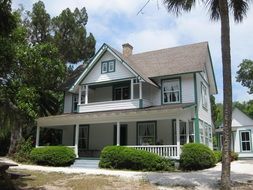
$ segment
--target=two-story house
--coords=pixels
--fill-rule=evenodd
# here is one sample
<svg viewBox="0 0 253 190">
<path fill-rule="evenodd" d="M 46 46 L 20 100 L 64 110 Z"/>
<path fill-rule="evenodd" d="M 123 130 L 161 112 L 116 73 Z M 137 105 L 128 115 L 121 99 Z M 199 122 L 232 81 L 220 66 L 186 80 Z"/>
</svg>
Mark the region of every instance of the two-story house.
<svg viewBox="0 0 253 190">
<path fill-rule="evenodd" d="M 38 118 L 37 123 L 36 147 L 40 146 L 40 128 L 53 128 L 61 131 L 61 144 L 75 148 L 76 156 L 97 156 L 106 145 L 117 145 L 128 146 L 156 153 L 162 156 L 174 158 L 179 158 L 181 145 L 191 142 L 202 143 L 212 148 L 212 126 L 210 100 L 210 95 L 217 93 L 217 89 L 208 43 L 202 42 L 183 46 L 133 54 L 133 47 L 129 44 L 124 44 L 122 53 L 104 43 L 86 67 L 80 66 L 75 72 L 72 78 L 66 83 L 65 90 L 64 113 L 61 115 Z"/>
</svg>

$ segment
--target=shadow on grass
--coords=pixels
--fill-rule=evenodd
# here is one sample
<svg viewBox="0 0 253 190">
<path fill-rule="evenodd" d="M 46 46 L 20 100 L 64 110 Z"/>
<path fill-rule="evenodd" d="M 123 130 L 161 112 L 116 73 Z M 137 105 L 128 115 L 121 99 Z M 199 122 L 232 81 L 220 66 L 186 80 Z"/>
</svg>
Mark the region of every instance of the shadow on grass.
<svg viewBox="0 0 253 190">
<path fill-rule="evenodd" d="M 24 178 L 14 179 L 16 180 L 4 179 L 0 179 L 0 189 L 3 190 L 47 190 L 43 187 L 30 187 L 28 186 L 29 182 L 29 181 L 33 180 L 35 180 L 29 177 L 22 177 Z"/>
</svg>

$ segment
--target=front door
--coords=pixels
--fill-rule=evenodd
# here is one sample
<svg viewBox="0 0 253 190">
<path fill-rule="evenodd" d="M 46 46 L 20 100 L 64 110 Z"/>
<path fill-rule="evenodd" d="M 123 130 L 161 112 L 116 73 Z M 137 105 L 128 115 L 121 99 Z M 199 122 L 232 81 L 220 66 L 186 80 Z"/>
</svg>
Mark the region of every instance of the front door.
<svg viewBox="0 0 253 190">
<path fill-rule="evenodd" d="M 89 126 L 87 125 L 80 125 L 79 130 L 79 138 L 78 149 L 81 150 L 86 150 L 88 149 L 89 135 Z"/>
<path fill-rule="evenodd" d="M 124 124 L 120 125 L 120 145 L 123 146 L 127 145 L 127 124 Z M 114 125 L 114 145 L 118 144 L 117 143 L 117 127 L 118 126 Z"/>
</svg>

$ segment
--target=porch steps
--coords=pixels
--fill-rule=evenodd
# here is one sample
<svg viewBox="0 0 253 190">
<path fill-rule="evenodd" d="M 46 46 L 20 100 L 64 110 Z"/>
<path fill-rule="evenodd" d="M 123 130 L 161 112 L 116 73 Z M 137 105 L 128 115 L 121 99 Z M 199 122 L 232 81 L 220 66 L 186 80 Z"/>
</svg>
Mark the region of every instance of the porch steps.
<svg viewBox="0 0 253 190">
<path fill-rule="evenodd" d="M 99 161 L 99 159 L 97 158 L 80 158 L 76 159 L 74 163 L 69 167 L 74 168 L 83 168 L 96 169 L 100 168 L 98 167 Z"/>
</svg>

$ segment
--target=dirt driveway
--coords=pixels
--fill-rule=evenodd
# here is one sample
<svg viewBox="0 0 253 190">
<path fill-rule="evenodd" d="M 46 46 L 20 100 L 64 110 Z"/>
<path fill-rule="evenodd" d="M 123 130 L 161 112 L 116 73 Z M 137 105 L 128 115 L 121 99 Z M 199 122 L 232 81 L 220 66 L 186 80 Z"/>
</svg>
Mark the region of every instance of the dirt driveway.
<svg viewBox="0 0 253 190">
<path fill-rule="evenodd" d="M 216 167 L 200 171 L 192 172 L 188 172 L 166 173 L 145 173 L 145 179 L 153 184 L 170 187 L 184 187 L 187 189 L 206 189 L 204 190 L 213 189 L 218 189 L 218 185 L 220 180 L 221 170 L 221 164 L 219 163 Z M 237 187 L 243 184 L 249 184 L 246 186 L 244 185 L 245 189 L 253 189 L 253 160 L 242 160 L 238 161 L 231 162 L 231 176 L 233 183 L 234 189 L 240 189 Z"/>
</svg>

